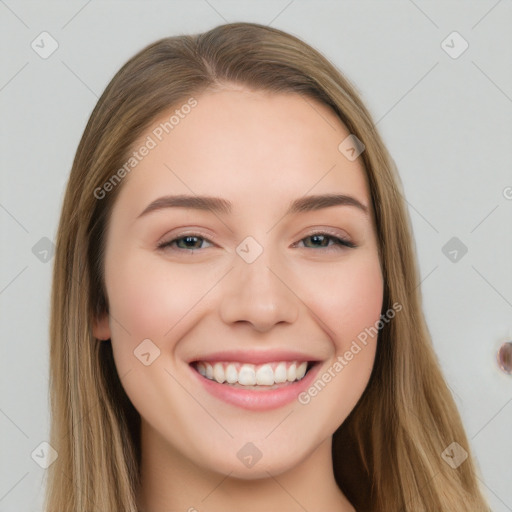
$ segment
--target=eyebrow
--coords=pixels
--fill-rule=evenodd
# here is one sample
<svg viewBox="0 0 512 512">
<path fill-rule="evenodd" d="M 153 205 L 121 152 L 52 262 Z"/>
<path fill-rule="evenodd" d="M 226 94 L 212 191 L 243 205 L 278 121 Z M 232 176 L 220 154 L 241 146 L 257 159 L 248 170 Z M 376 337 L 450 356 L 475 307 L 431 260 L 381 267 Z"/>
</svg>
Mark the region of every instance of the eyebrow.
<svg viewBox="0 0 512 512">
<path fill-rule="evenodd" d="M 204 196 L 177 195 L 175 196 L 163 196 L 153 201 L 136 217 L 139 218 L 151 212 L 168 208 L 190 208 L 199 210 L 210 211 L 221 214 L 229 214 L 232 210 L 232 202 L 218 197 Z M 356 208 L 368 216 L 368 207 L 352 196 L 341 194 L 324 194 L 322 195 L 314 195 L 302 197 L 295 200 L 290 203 L 285 215 L 295 214 L 305 212 L 314 211 L 335 206 L 351 206 Z"/>
</svg>

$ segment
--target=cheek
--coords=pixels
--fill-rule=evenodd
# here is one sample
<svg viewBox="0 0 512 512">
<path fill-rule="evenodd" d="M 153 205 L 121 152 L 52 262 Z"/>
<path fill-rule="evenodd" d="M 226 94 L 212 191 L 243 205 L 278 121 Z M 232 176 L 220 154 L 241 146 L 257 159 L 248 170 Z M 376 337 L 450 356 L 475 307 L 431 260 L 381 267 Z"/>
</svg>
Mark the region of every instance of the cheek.
<svg viewBox="0 0 512 512">
<path fill-rule="evenodd" d="M 299 399 L 299 403 L 303 404 L 307 413 L 304 417 L 304 428 L 315 432 L 315 419 L 326 413 L 325 431 L 333 433 L 352 411 L 367 385 L 373 368 L 378 333 L 375 327 L 380 318 L 383 298 L 383 281 L 378 256 L 360 254 L 352 260 L 316 272 L 316 282 L 326 283 L 322 287 L 312 286 L 308 305 L 320 319 L 333 345 L 332 357 L 326 363 L 311 386 Z"/>
<path fill-rule="evenodd" d="M 161 276 L 158 276 L 154 267 L 149 266 L 145 268 L 130 263 L 130 261 L 126 261 L 114 268 L 110 275 L 109 285 L 111 292 L 111 312 L 116 321 L 122 324 L 133 335 L 137 337 L 160 337 L 164 328 L 163 323 L 165 319 L 162 313 L 164 309 L 162 301 L 168 301 L 173 298 L 173 294 L 169 292 L 170 287 Z M 173 318 L 168 318 L 168 323 L 171 324 Z"/>
<path fill-rule="evenodd" d="M 148 258 L 142 252 L 131 255 L 119 263 L 107 267 L 107 287 L 110 291 L 109 296 L 111 308 L 113 338 L 129 341 L 134 347 L 144 339 L 151 339 L 160 347 L 169 349 L 173 339 L 178 339 L 199 304 L 204 305 L 207 301 L 206 294 L 218 279 L 214 273 L 195 265 L 190 265 L 186 268 L 168 262 L 163 258 Z"/>
<path fill-rule="evenodd" d="M 328 328 L 338 351 L 343 350 L 362 332 L 367 328 L 374 326 L 380 317 L 383 297 L 383 281 L 378 259 L 373 255 L 362 256 L 354 254 L 353 260 L 339 263 L 332 267 L 327 266 L 323 269 L 317 269 L 313 283 L 322 283 L 322 286 L 314 285 L 307 294 L 312 298 L 314 310 Z"/>
</svg>

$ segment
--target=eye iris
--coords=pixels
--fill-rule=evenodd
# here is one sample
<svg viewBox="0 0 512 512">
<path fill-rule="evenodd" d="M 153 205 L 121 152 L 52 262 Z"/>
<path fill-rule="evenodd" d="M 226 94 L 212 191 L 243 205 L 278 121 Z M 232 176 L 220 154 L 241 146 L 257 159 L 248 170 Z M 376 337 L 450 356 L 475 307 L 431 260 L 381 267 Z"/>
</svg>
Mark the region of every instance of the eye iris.
<svg viewBox="0 0 512 512">
<path fill-rule="evenodd" d="M 192 236 L 186 236 L 177 240 L 178 247 L 181 241 L 185 241 L 186 246 L 181 248 L 197 248 L 198 246 L 197 241 L 199 241 L 199 245 L 201 245 L 200 242 L 200 237 Z M 195 245 L 194 246 L 194 241 L 196 241 Z M 191 243 L 193 245 L 188 245 Z"/>
<path fill-rule="evenodd" d="M 323 242 L 319 245 L 315 244 L 317 246 L 324 247 L 328 245 L 328 243 L 329 237 L 325 235 L 320 234 L 316 234 L 308 237 L 306 238 L 314 241 L 318 241 Z M 327 243 L 322 243 L 325 242 Z"/>
</svg>

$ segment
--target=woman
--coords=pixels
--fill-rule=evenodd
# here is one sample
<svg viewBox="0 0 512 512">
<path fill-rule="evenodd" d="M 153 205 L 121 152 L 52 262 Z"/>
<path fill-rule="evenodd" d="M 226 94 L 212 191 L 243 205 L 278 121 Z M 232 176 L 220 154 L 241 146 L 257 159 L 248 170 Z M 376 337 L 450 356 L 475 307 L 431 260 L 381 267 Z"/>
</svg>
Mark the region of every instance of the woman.
<svg viewBox="0 0 512 512">
<path fill-rule="evenodd" d="M 415 511 L 487 511 L 462 423 L 433 351 L 422 310 L 413 240 L 396 170 L 368 113 L 351 84 L 324 57 L 300 40 L 281 31 L 256 24 L 234 22 L 195 36 L 170 37 L 152 44 L 130 59 L 114 77 L 93 111 L 77 151 L 66 192 L 57 239 L 52 298 L 51 335 L 51 444 L 59 454 L 49 471 L 46 512 L 204 510 Z"/>
</svg>

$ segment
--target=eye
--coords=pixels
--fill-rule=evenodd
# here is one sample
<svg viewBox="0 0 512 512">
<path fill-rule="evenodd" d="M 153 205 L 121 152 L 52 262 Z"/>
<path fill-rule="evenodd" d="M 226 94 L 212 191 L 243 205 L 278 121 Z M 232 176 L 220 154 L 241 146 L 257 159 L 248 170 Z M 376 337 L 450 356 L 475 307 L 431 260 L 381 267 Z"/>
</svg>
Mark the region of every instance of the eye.
<svg viewBox="0 0 512 512">
<path fill-rule="evenodd" d="M 207 241 L 207 239 L 198 235 L 192 234 L 187 235 L 173 239 L 169 241 L 165 241 L 158 244 L 158 249 L 163 249 L 168 247 L 172 247 L 176 243 L 178 249 L 188 250 L 192 249 L 200 249 L 201 241 Z M 180 247 L 180 242 L 184 241 L 183 242 Z"/>
<path fill-rule="evenodd" d="M 324 232 L 317 232 L 311 234 L 304 238 L 300 242 L 309 240 L 313 243 L 312 247 L 305 247 L 310 248 L 314 248 L 321 249 L 325 248 L 337 250 L 342 249 L 342 247 L 354 248 L 357 247 L 354 243 L 347 239 L 340 237 L 334 236 Z M 329 245 L 329 241 L 333 241 L 333 244 Z"/>
<path fill-rule="evenodd" d="M 305 245 L 305 248 L 335 250 L 339 250 L 343 247 L 353 248 L 358 247 L 352 242 L 344 238 L 331 235 L 328 233 L 320 232 L 310 234 L 298 242 L 310 241 L 312 242 L 312 246 Z M 173 239 L 168 241 L 164 241 L 158 244 L 158 249 L 173 248 L 179 250 L 186 250 L 193 251 L 197 249 L 204 249 L 203 242 L 211 243 L 208 239 L 197 234 L 187 234 L 187 235 Z M 332 244 L 328 243 L 332 240 Z"/>
</svg>

